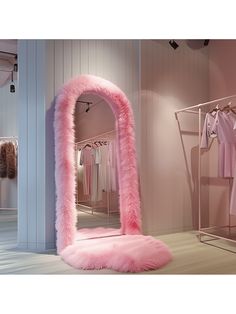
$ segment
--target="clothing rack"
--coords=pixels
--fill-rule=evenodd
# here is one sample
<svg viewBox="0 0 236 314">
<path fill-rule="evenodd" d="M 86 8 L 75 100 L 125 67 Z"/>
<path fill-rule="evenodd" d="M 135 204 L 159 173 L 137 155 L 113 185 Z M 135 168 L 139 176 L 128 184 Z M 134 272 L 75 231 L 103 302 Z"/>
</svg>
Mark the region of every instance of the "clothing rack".
<svg viewBox="0 0 236 314">
<path fill-rule="evenodd" d="M 9 140 L 16 140 L 17 142 L 18 138 L 17 136 L 13 136 L 1 137 L 0 135 L 0 142 L 2 140 L 6 140 L 4 139 Z M 0 210 L 17 210 L 17 208 L 4 207 L 0 207 Z"/>
<path fill-rule="evenodd" d="M 83 147 L 87 144 L 89 144 L 93 143 L 97 141 L 106 141 L 113 140 L 115 136 L 116 133 L 115 130 L 110 130 L 112 131 L 105 132 L 98 135 L 75 143 L 75 148 L 76 150 Z M 88 206 L 80 203 L 78 199 L 78 189 L 76 194 L 77 198 L 76 205 L 78 205 L 86 208 L 91 209 L 93 215 L 94 209 L 94 207 L 91 201 L 91 206 Z M 110 214 L 110 191 L 108 191 L 107 194 L 107 209 L 108 217 Z"/>
<path fill-rule="evenodd" d="M 75 147 L 78 148 L 84 145 L 84 144 L 91 143 L 95 142 L 96 140 L 105 141 L 111 140 L 114 139 L 115 134 L 115 130 L 113 130 L 106 132 L 102 133 L 99 135 L 83 140 L 79 141 L 75 143 Z"/>
<path fill-rule="evenodd" d="M 178 115 L 180 113 L 191 113 L 198 114 L 198 146 L 199 144 L 198 151 L 198 235 L 200 242 L 210 245 L 209 241 L 221 239 L 235 243 L 236 243 L 236 238 L 231 236 L 233 228 L 236 228 L 236 226 L 231 224 L 231 220 L 230 209 L 228 215 L 228 224 L 225 226 L 202 227 L 201 220 L 202 215 L 201 200 L 201 146 L 202 124 L 202 114 L 206 115 L 207 111 L 202 110 L 204 107 L 214 105 L 217 103 L 218 105 L 222 102 L 228 101 L 231 99 L 236 99 L 236 95 L 229 96 L 202 103 L 175 111 L 175 116 L 179 124 Z M 228 236 L 224 236 L 218 232 L 223 228 L 228 228 Z M 202 240 L 202 236 L 207 236 L 211 238 L 211 240 Z M 231 102 L 227 104 L 232 108 L 235 108 L 235 106 L 231 106 Z M 228 249 L 224 249 L 230 251 L 236 253 Z M 229 184 L 230 188 L 231 191 L 231 184 Z"/>
</svg>

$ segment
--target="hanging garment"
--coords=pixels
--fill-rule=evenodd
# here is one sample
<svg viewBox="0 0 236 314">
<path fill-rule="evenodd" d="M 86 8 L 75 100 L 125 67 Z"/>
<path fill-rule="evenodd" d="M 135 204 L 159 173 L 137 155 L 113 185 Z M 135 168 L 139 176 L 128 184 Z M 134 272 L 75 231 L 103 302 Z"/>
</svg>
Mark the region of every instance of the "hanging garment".
<svg viewBox="0 0 236 314">
<path fill-rule="evenodd" d="M 116 191 L 117 189 L 117 171 L 116 154 L 117 154 L 116 149 L 116 145 L 115 141 L 111 141 L 108 145 L 108 156 L 107 160 L 108 168 L 108 187 L 109 191 Z"/>
<path fill-rule="evenodd" d="M 217 136 L 218 140 L 218 173 L 220 177 L 230 178 L 234 177 L 230 200 L 230 214 L 236 215 L 236 115 L 232 112 L 224 112 L 218 111 L 215 116 L 208 113 L 205 119 L 202 137 L 201 146 L 203 148 L 208 148 L 208 138 Z"/>
<path fill-rule="evenodd" d="M 9 179 L 13 179 L 16 177 L 17 171 L 17 149 L 16 145 L 12 142 L 8 141 L 10 142 L 2 142 L 0 146 L 0 176 L 1 178 L 5 178 L 8 177 Z"/>
<path fill-rule="evenodd" d="M 100 198 L 103 191 L 107 191 L 108 187 L 107 177 L 107 161 L 108 149 L 108 145 L 101 145 L 103 146 L 99 146 L 96 150 L 96 162 L 98 165 L 98 194 Z"/>
<path fill-rule="evenodd" d="M 203 129 L 202 133 L 201 144 L 201 148 L 208 148 L 209 142 L 209 138 L 213 138 L 217 136 L 216 131 L 215 124 L 216 114 L 217 116 L 216 112 L 215 115 L 212 113 L 206 113 Z"/>
<path fill-rule="evenodd" d="M 92 147 L 86 146 L 81 150 L 80 161 L 80 165 L 83 165 L 83 189 L 84 195 L 91 195 L 92 179 L 92 166 L 94 162 L 94 150 Z"/>
<path fill-rule="evenodd" d="M 98 182 L 99 168 L 99 164 L 97 148 L 96 146 L 94 149 L 94 158 L 92 166 L 92 179 L 91 196 L 91 201 L 94 202 L 102 200 L 102 195 L 103 194 L 99 193 L 98 186 Z"/>
<path fill-rule="evenodd" d="M 0 177 L 3 178 L 7 177 L 7 171 L 6 154 L 6 146 L 5 144 L 7 143 L 1 142 L 0 147 Z"/>
<path fill-rule="evenodd" d="M 231 112 L 225 112 L 217 111 L 214 117 L 211 113 L 206 114 L 203 130 L 202 138 L 201 143 L 201 148 L 208 148 L 208 141 L 209 137 L 217 137 L 218 141 L 218 176 L 223 177 L 229 178 L 230 177 L 234 177 L 234 172 L 236 164 L 236 115 Z"/>
<path fill-rule="evenodd" d="M 13 179 L 16 177 L 17 167 L 16 151 L 16 147 L 15 147 L 14 143 L 10 142 L 7 142 L 6 145 L 6 157 L 7 171 L 7 175 L 9 179 Z"/>
<path fill-rule="evenodd" d="M 75 152 L 75 162 L 77 173 L 79 171 L 79 167 L 82 165 L 80 165 L 81 159 L 81 150 L 80 149 L 76 149 Z"/>
</svg>

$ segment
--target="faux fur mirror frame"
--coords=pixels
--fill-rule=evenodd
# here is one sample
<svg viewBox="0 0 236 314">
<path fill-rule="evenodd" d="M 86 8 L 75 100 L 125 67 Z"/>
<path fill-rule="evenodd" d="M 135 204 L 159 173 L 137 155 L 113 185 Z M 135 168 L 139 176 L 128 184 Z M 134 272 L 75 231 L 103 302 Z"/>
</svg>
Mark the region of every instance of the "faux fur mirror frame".
<svg viewBox="0 0 236 314">
<path fill-rule="evenodd" d="M 60 89 L 56 97 L 54 127 L 55 135 L 55 163 L 56 199 L 56 220 L 57 242 L 57 252 L 59 253 L 66 247 L 74 243 L 76 238 L 76 223 L 75 190 L 76 186 L 75 175 L 74 148 L 74 115 L 76 100 L 83 94 L 96 94 L 105 100 L 109 105 L 115 116 L 116 122 L 117 145 L 118 149 L 117 159 L 118 169 L 119 191 L 119 198 L 121 229 L 122 234 L 141 234 L 141 219 L 139 189 L 136 155 L 133 112 L 130 104 L 125 94 L 116 86 L 110 82 L 102 78 L 90 75 L 82 75 L 71 80 Z"/>
</svg>

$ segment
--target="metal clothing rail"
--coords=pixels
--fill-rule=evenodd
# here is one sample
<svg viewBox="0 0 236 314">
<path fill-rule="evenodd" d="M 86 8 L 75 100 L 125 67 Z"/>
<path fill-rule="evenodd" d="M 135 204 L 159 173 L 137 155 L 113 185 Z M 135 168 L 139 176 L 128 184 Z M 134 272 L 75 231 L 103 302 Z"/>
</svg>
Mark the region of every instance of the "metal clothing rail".
<svg viewBox="0 0 236 314">
<path fill-rule="evenodd" d="M 6 139 L 9 140 L 7 139 L 12 140 L 13 139 L 18 140 L 18 137 L 17 136 L 13 136 L 1 137 L 0 135 L 0 140 L 2 140 L 3 139 L 4 140 Z M 4 207 L 0 207 L 0 210 L 17 210 L 17 208 Z"/>
<path fill-rule="evenodd" d="M 94 142 L 92 141 L 101 140 L 106 140 L 112 138 L 113 135 L 113 138 L 115 134 L 115 130 L 110 130 L 112 131 L 105 132 L 93 137 L 80 141 L 75 143 L 76 148 L 77 147 L 84 144 Z"/>
<path fill-rule="evenodd" d="M 202 241 L 202 236 L 207 236 L 212 238 L 212 240 L 218 239 L 217 240 L 221 239 L 232 242 L 236 243 L 236 237 L 233 238 L 231 234 L 232 231 L 236 226 L 231 224 L 230 210 L 228 213 L 228 225 L 224 226 L 206 227 L 203 228 L 201 224 L 202 209 L 201 206 L 201 148 L 202 122 L 202 115 L 207 113 L 202 111 L 203 107 L 218 103 L 235 98 L 236 100 L 236 95 L 232 95 L 230 96 L 224 97 L 196 105 L 188 107 L 175 111 L 175 116 L 178 121 L 178 114 L 186 112 L 191 113 L 198 113 L 198 146 L 199 144 L 198 151 L 198 230 L 199 238 L 200 242 L 209 244 L 207 243 L 209 240 Z M 226 228 L 228 232 L 229 236 L 222 235 L 219 232 L 221 228 Z M 232 187 L 229 181 L 230 191 Z M 228 105 L 232 108 L 230 102 Z M 224 249 L 227 250 L 229 249 Z"/>
<path fill-rule="evenodd" d="M 232 98 L 236 98 L 236 95 L 232 95 L 230 96 L 229 96 L 217 99 L 203 103 L 198 104 L 193 106 L 188 107 L 175 111 L 175 114 L 177 114 L 181 112 L 187 111 L 195 108 L 197 109 L 208 105 L 223 101 L 223 100 L 227 100 Z"/>
</svg>

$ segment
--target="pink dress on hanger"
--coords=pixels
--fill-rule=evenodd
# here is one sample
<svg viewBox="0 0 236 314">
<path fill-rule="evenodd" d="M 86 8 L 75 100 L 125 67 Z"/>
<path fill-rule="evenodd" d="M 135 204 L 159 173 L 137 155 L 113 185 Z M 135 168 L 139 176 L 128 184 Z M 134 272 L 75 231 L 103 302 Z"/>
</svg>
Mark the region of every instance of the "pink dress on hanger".
<svg viewBox="0 0 236 314">
<path fill-rule="evenodd" d="M 84 195 L 91 195 L 92 183 L 92 167 L 94 163 L 94 149 L 88 146 L 87 146 L 82 149 L 80 157 L 80 164 L 83 165 L 84 169 L 83 174 L 83 189 Z"/>
<path fill-rule="evenodd" d="M 208 148 L 208 138 L 217 136 L 218 140 L 218 173 L 220 177 L 229 178 L 234 178 L 233 183 L 231 194 L 230 203 L 230 212 L 232 215 L 236 215 L 236 115 L 231 112 L 227 112 L 229 113 L 218 111 L 215 116 L 215 117 L 208 113 L 205 119 L 202 137 L 201 148 Z"/>
<path fill-rule="evenodd" d="M 107 159 L 108 167 L 108 185 L 109 191 L 116 191 L 117 189 L 117 173 L 116 154 L 116 143 L 113 139 L 113 141 L 109 142 L 108 147 L 108 161 Z"/>
</svg>

